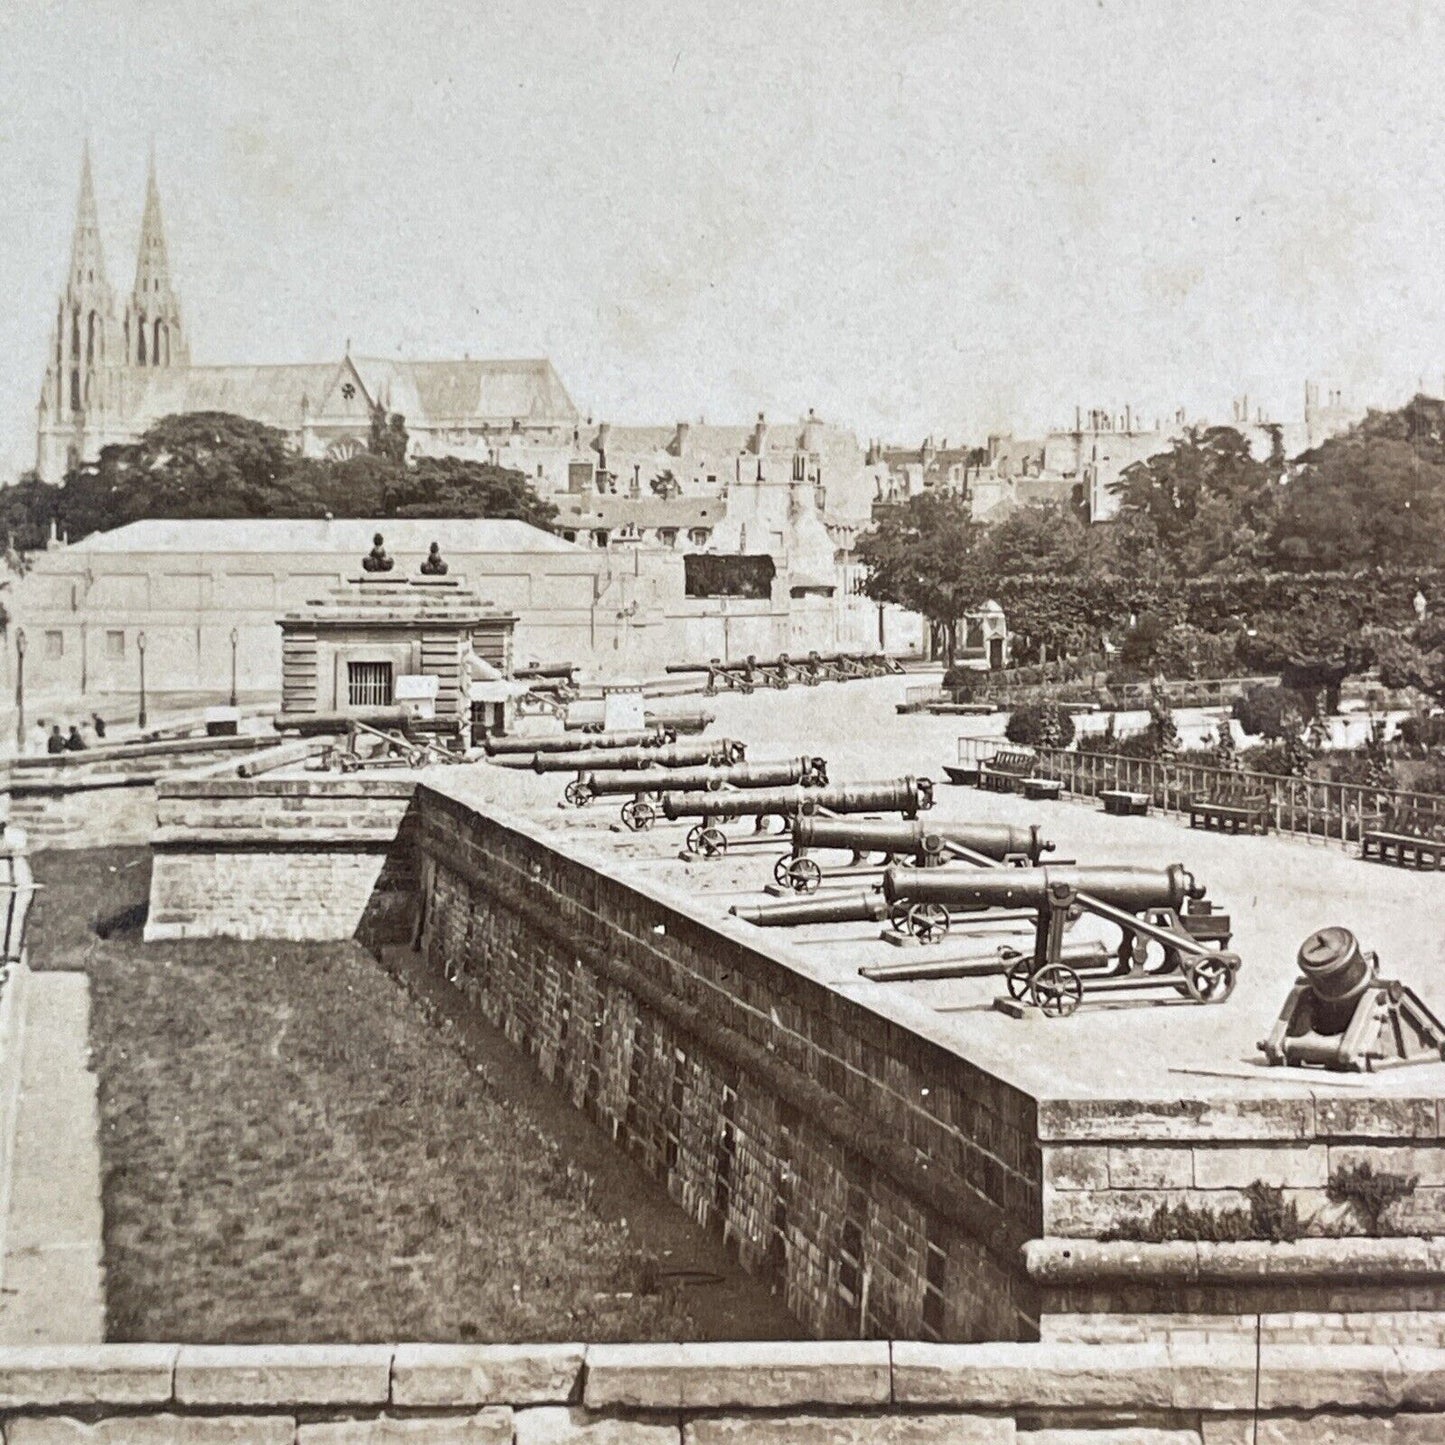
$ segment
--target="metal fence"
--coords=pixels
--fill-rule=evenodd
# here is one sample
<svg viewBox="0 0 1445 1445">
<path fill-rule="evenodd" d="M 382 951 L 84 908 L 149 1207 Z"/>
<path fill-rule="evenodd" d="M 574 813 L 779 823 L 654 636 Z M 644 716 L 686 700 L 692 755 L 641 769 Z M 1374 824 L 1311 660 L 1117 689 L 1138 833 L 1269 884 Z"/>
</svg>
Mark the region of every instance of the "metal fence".
<svg viewBox="0 0 1445 1445">
<path fill-rule="evenodd" d="M 1042 700 L 1064 702 L 1096 702 L 1113 710 L 1143 710 L 1148 706 L 1152 690 L 1151 683 L 1106 684 L 1102 681 L 1081 680 L 1063 683 L 1029 684 L 995 684 L 991 680 L 985 685 L 983 696 L 1006 707 Z M 1277 684 L 1277 676 L 1242 676 L 1225 678 L 1169 680 L 1160 685 L 1163 695 L 1172 707 L 1222 707 L 1243 696 L 1250 687 Z"/>
<path fill-rule="evenodd" d="M 1260 798 L 1278 832 L 1348 844 L 1360 842 L 1364 832 L 1375 830 L 1396 831 L 1418 836 L 1445 838 L 1445 796 L 1199 765 L 1050 748 L 1037 748 L 1037 775 L 1059 780 L 1069 793 L 1090 798 L 1107 791 L 1123 791 L 1147 795 L 1156 809 L 1187 814 L 1193 798 L 1224 802 Z"/>
</svg>

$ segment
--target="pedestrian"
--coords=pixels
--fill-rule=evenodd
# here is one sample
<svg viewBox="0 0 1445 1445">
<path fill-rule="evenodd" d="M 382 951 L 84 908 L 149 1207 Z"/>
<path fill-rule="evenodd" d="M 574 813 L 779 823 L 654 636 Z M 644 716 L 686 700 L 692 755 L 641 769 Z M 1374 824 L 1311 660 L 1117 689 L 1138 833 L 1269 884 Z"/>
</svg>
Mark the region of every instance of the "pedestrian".
<svg viewBox="0 0 1445 1445">
<path fill-rule="evenodd" d="M 56 723 L 52 727 L 51 731 L 47 739 L 46 748 L 48 754 L 55 755 L 63 753 L 66 748 L 65 738 L 62 734 L 60 724 Z"/>
<path fill-rule="evenodd" d="M 72 752 L 85 751 L 86 745 L 77 724 L 72 724 L 65 742 L 65 750 Z"/>
<path fill-rule="evenodd" d="M 106 735 L 106 724 L 103 718 L 97 713 L 92 715 L 92 723 L 97 740 L 104 740 Z"/>
<path fill-rule="evenodd" d="M 48 726 L 45 720 L 38 718 L 30 734 L 29 753 L 34 756 L 41 756 L 46 753 L 48 737 Z"/>
</svg>

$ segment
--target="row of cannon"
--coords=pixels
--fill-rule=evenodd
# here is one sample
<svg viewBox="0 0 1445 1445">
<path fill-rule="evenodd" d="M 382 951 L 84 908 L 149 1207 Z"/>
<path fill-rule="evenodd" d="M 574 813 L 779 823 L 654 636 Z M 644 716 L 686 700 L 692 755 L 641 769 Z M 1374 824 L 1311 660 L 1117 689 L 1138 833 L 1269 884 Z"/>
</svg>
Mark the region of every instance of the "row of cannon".
<svg viewBox="0 0 1445 1445">
<path fill-rule="evenodd" d="M 725 689 L 750 694 L 760 686 L 783 690 L 795 682 L 810 687 L 828 681 L 841 681 L 903 673 L 902 664 L 883 653 L 821 653 L 811 650 L 805 658 L 795 659 L 786 654 L 762 660 L 751 654 L 737 662 L 714 658 L 704 663 L 670 664 L 664 670 L 673 675 L 706 675 L 704 690 L 709 695 Z"/>
</svg>

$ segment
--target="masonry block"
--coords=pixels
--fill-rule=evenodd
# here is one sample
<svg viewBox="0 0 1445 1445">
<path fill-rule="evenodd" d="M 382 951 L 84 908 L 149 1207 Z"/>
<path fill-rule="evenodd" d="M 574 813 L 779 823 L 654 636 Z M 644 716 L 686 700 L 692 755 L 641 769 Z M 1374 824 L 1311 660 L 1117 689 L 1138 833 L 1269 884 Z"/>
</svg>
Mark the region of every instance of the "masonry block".
<svg viewBox="0 0 1445 1445">
<path fill-rule="evenodd" d="M 614 1415 L 598 1415 L 576 1407 L 543 1406 L 515 1412 L 515 1445 L 681 1445 L 682 1433 L 678 1419 L 640 1419 Z"/>
<path fill-rule="evenodd" d="M 579 1396 L 585 1349 L 583 1345 L 483 1345 L 411 1344 L 396 1347 L 392 1364 L 392 1404 L 410 1407 L 439 1407 L 484 1404 L 567 1404 Z"/>
<path fill-rule="evenodd" d="M 128 1416 L 89 1422 L 61 1416 L 16 1416 L 5 1421 L 5 1445 L 293 1445 L 296 1433 L 296 1419 L 283 1415 L 200 1417 L 163 1414 L 148 1416 Z"/>
<path fill-rule="evenodd" d="M 1164 1343 L 1120 1344 L 1103 1353 L 1094 1347 L 1064 1343 L 949 1345 L 896 1341 L 893 1346 L 893 1395 L 896 1404 L 1006 1410 L 1017 1408 L 1170 1408 L 1174 1387 L 1172 1359 Z"/>
<path fill-rule="evenodd" d="M 890 1361 L 887 1341 L 782 1341 L 669 1345 L 594 1346 L 588 1350 L 584 1399 L 589 1408 L 720 1408 L 736 1405 L 759 1409 L 804 1404 L 847 1406 L 885 1404 L 890 1398 Z"/>
<path fill-rule="evenodd" d="M 1300 1445 L 1436 1445 L 1445 1438 L 1445 1416 L 1370 1416 L 1355 1414 L 1318 1414 L 1309 1416 L 1285 1418 L 1261 1418 L 1252 1445 Z M 1206 1435 L 1206 1445 L 1213 1445 Z"/>
<path fill-rule="evenodd" d="M 176 1402 L 192 1406 L 229 1405 L 383 1405 L 389 1401 L 392 1348 L 388 1346 L 312 1345 L 302 1346 L 183 1346 L 176 1361 L 174 1390 Z"/>
<path fill-rule="evenodd" d="M 1014 1420 L 1008 1415 L 912 1414 L 889 1414 L 883 1415 L 755 1415 L 703 1417 L 687 1420 L 683 1428 L 683 1445 L 1009 1445 L 1032 1438 L 1026 1435 L 1016 1436 Z"/>
<path fill-rule="evenodd" d="M 472 1414 L 459 1416 L 402 1419 L 386 1416 L 374 1418 L 301 1424 L 296 1433 L 295 1445 L 513 1445 L 514 1423 L 511 1408 L 489 1407 Z"/>
<path fill-rule="evenodd" d="M 1259 1360 L 1259 1406 L 1261 1410 L 1326 1410 L 1333 1406 L 1387 1410 L 1397 1407 L 1404 1395 L 1405 1370 L 1399 1353 L 1392 1346 L 1344 1345 L 1331 1347 L 1327 1354 L 1314 1345 L 1302 1344 L 1261 1344 Z M 1445 1371 L 1445 1355 L 1437 1351 L 1420 1351 L 1413 1363 L 1428 1374 Z"/>
<path fill-rule="evenodd" d="M 1193 1186 L 1193 1155 L 1188 1147 L 1164 1147 L 1148 1145 L 1116 1146 L 1107 1148 L 1108 1184 L 1111 1189 L 1187 1189 Z"/>
<path fill-rule="evenodd" d="M 1177 1428 L 1134 1425 L 1107 1426 L 1094 1425 L 1077 1427 L 1047 1428 L 1020 1432 L 1016 1438 L 1019 1445 L 1200 1445 L 1201 1433 L 1192 1427 Z"/>
<path fill-rule="evenodd" d="M 1288 1188 L 1323 1188 L 1327 1182 L 1333 1150 L 1322 1144 L 1302 1144 L 1277 1147 L 1242 1146 L 1196 1146 L 1193 1151 L 1194 1187 L 1201 1189 L 1244 1189 L 1257 1179 L 1271 1185 Z"/>
<path fill-rule="evenodd" d="M 172 1374 L 179 1351 L 175 1345 L 136 1345 L 11 1347 L 0 1350 L 0 1408 L 40 1408 L 57 1405 L 143 1405 L 164 1403 L 171 1398 Z"/>
</svg>

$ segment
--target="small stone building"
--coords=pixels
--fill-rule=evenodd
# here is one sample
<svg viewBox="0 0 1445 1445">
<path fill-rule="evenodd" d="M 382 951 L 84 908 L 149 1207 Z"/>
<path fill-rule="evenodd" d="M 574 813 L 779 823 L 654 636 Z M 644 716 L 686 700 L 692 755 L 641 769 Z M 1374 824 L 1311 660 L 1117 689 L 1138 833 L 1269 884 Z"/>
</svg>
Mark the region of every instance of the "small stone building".
<svg viewBox="0 0 1445 1445">
<path fill-rule="evenodd" d="M 282 633 L 282 715 L 362 714 L 403 705 L 402 693 L 418 691 L 397 685 L 401 678 L 435 677 L 435 716 L 439 724 L 466 724 L 470 717 L 467 660 L 472 651 L 503 676 L 511 676 L 516 615 L 499 609 L 457 581 L 443 576 L 398 576 L 387 570 L 363 574 L 278 620 Z"/>
</svg>

